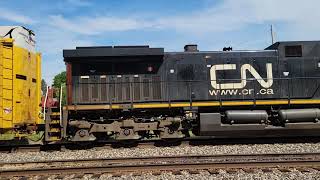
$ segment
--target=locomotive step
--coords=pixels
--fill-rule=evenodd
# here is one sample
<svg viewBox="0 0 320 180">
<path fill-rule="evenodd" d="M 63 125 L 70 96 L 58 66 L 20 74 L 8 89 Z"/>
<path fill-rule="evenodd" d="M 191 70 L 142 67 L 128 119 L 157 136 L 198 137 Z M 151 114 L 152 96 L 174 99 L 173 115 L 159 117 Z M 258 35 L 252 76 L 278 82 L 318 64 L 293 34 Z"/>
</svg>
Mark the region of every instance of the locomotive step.
<svg viewBox="0 0 320 180">
<path fill-rule="evenodd" d="M 61 133 L 60 128 L 51 128 L 49 131 L 49 133 L 60 133 L 60 131 Z"/>
<path fill-rule="evenodd" d="M 57 141 L 61 140 L 61 138 L 57 136 L 51 136 L 48 141 Z"/>
<path fill-rule="evenodd" d="M 58 112 L 53 112 L 50 114 L 50 118 L 53 119 L 60 119 L 60 113 Z"/>
<path fill-rule="evenodd" d="M 54 116 L 60 116 L 60 113 L 58 112 L 53 112 L 49 115 Z"/>
<path fill-rule="evenodd" d="M 60 120 L 51 120 L 50 125 L 53 125 L 60 124 Z"/>
</svg>

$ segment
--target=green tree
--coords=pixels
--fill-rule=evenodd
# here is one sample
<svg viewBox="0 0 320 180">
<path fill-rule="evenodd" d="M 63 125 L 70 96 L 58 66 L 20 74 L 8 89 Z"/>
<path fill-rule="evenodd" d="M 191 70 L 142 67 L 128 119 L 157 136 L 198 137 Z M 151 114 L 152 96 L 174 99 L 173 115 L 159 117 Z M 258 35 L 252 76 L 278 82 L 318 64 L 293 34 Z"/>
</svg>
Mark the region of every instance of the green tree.
<svg viewBox="0 0 320 180">
<path fill-rule="evenodd" d="M 60 88 L 61 86 L 63 87 L 62 96 L 62 106 L 66 105 L 66 71 L 64 71 L 60 73 L 55 76 L 53 80 L 53 88 L 55 88 L 59 91 L 56 92 L 59 93 L 59 94 L 56 94 L 56 97 L 59 97 L 60 95 Z"/>
<path fill-rule="evenodd" d="M 66 82 L 66 71 L 64 71 L 60 73 L 55 76 L 53 82 L 53 87 L 58 88 L 60 88 L 62 84 L 63 85 L 65 86 Z"/>
</svg>

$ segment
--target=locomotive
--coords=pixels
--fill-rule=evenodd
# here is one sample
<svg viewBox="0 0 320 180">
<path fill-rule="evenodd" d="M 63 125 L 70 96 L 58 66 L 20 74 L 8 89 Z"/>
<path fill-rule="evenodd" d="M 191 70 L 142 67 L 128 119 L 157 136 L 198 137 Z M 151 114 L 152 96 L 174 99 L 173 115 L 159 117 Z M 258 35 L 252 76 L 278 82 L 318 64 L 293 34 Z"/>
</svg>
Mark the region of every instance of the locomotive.
<svg viewBox="0 0 320 180">
<path fill-rule="evenodd" d="M 320 100 L 320 41 L 288 41 L 275 43 L 263 50 L 254 50 L 239 51 L 226 48 L 222 51 L 199 51 L 196 44 L 185 45 L 183 52 L 165 52 L 163 48 L 152 48 L 148 46 L 105 46 L 79 47 L 63 50 L 63 55 L 67 71 L 67 104 L 64 108 L 62 123 L 62 137 L 74 142 L 109 140 L 126 141 L 146 139 L 161 139 L 165 140 L 189 138 L 200 136 L 215 138 L 279 137 L 300 136 L 320 136 L 319 108 Z"/>
</svg>

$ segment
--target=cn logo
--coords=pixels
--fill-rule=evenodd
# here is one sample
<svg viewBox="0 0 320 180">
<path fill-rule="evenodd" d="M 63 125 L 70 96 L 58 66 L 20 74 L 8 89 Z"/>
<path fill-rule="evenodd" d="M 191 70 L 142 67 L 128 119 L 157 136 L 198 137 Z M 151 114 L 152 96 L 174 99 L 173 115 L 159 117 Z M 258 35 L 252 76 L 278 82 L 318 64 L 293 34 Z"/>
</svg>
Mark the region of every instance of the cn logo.
<svg viewBox="0 0 320 180">
<path fill-rule="evenodd" d="M 272 86 L 273 82 L 272 68 L 272 64 L 271 63 L 267 63 L 266 65 L 267 75 L 266 81 L 262 78 L 256 70 L 249 64 L 243 64 L 240 71 L 241 73 L 241 82 L 237 83 L 230 83 L 218 84 L 217 82 L 216 75 L 217 71 L 236 70 L 236 64 L 223 64 L 213 65 L 210 70 L 211 82 L 212 87 L 215 89 L 241 89 L 245 87 L 247 82 L 246 73 L 248 70 L 252 75 L 263 88 L 269 88 Z"/>
</svg>

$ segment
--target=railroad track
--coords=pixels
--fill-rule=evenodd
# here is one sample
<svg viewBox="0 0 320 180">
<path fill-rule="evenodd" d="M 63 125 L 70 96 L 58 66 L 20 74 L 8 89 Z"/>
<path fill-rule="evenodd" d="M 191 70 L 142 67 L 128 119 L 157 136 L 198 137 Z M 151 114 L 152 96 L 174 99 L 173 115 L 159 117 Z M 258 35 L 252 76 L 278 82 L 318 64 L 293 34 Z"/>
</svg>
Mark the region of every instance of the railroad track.
<svg viewBox="0 0 320 180">
<path fill-rule="evenodd" d="M 303 171 L 308 171 L 312 169 L 320 172 L 320 153 L 306 153 L 304 154 L 263 154 L 241 155 L 225 155 L 203 156 L 179 156 L 157 157 L 144 157 L 122 158 L 98 159 L 94 159 L 47 161 L 8 163 L 4 163 L 0 164 L 0 178 L 5 177 L 19 177 L 42 176 L 46 177 L 51 175 L 56 176 L 62 176 L 74 174 L 78 176 L 82 176 L 85 174 L 91 174 L 95 176 L 103 174 L 111 174 L 115 176 L 132 173 L 137 175 L 149 172 L 156 174 L 161 174 L 162 171 L 170 171 L 175 173 L 183 171 L 187 171 L 190 173 L 195 173 L 199 171 L 207 171 L 210 173 L 217 173 L 221 170 L 226 170 L 227 172 L 231 172 L 241 170 L 248 172 L 255 170 L 255 169 L 268 170 L 275 168 L 282 171 L 289 171 L 293 168 Z"/>
<path fill-rule="evenodd" d="M 81 147 L 76 144 L 73 145 L 69 143 L 55 144 L 49 144 L 44 146 L 42 145 L 31 145 L 9 146 L 11 145 L 4 146 L 0 146 L 0 153 L 30 152 L 50 151 L 54 150 L 55 151 L 60 151 L 66 149 L 75 150 L 95 148 L 98 149 L 103 149 L 110 148 L 110 149 L 122 147 L 127 148 L 137 147 L 142 148 L 146 148 L 158 146 L 162 147 L 169 146 L 191 146 L 214 145 L 219 145 L 242 144 L 264 144 L 285 143 L 283 144 L 290 143 L 320 143 L 320 137 L 296 138 L 264 138 L 262 142 L 260 138 L 253 138 L 245 139 L 247 138 L 239 139 L 216 139 L 213 141 L 209 138 L 201 137 L 199 138 L 190 138 L 182 141 L 170 142 L 166 142 L 158 140 L 146 141 L 147 140 L 140 141 L 136 141 L 136 143 L 130 144 L 123 144 L 115 142 L 99 142 L 99 143 Z"/>
</svg>

